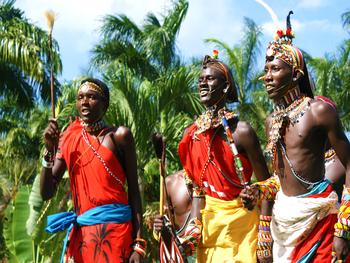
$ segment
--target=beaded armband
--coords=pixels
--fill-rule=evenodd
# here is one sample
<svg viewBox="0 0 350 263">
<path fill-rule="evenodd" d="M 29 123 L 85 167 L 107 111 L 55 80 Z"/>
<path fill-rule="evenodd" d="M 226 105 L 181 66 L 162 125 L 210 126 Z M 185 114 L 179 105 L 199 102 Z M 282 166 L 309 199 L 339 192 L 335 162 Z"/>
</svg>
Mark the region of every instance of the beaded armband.
<svg viewBox="0 0 350 263">
<path fill-rule="evenodd" d="M 43 155 L 42 164 L 42 165 L 44 168 L 51 169 L 54 165 L 54 155 L 55 155 L 53 151 L 48 151 L 46 148 Z"/>
<path fill-rule="evenodd" d="M 338 221 L 334 226 L 335 230 L 334 235 L 338 237 L 344 238 L 348 240 L 350 240 L 350 188 L 348 188 L 344 186 L 344 188 L 341 202 L 338 214 Z"/>
<path fill-rule="evenodd" d="M 193 198 L 201 198 L 205 197 L 205 192 L 202 188 L 198 186 L 194 186 L 193 188 L 193 192 L 192 194 Z"/>
<path fill-rule="evenodd" d="M 202 222 L 196 218 L 192 218 L 189 222 L 187 227 L 186 228 L 182 244 L 186 246 L 187 248 L 185 252 L 186 256 L 190 256 L 194 254 L 195 254 L 196 247 L 197 247 L 199 243 L 201 238 L 202 226 Z"/>
<path fill-rule="evenodd" d="M 280 188 L 280 183 L 279 179 L 277 175 L 274 175 L 272 176 L 266 180 L 261 182 L 257 182 L 252 185 L 253 187 L 257 187 L 259 189 L 259 193 L 258 196 L 259 200 L 265 200 L 272 201 L 275 199 L 276 195 Z"/>
<path fill-rule="evenodd" d="M 133 245 L 132 246 L 133 250 L 139 254 L 143 257 L 145 257 L 146 253 L 147 245 L 147 241 L 141 238 L 136 238 L 134 241 Z"/>
<path fill-rule="evenodd" d="M 258 259 L 263 259 L 268 258 L 272 256 L 272 251 L 273 241 L 270 230 L 270 225 L 272 217 L 273 216 L 270 216 L 260 215 L 260 219 L 258 229 L 257 250 L 257 255 Z"/>
</svg>

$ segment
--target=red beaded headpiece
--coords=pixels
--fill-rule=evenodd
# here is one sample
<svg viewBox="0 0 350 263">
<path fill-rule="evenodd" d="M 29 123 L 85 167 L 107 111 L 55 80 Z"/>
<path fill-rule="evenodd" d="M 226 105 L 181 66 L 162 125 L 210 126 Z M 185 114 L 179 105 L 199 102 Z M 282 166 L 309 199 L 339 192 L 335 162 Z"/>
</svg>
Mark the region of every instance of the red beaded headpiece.
<svg viewBox="0 0 350 263">
<path fill-rule="evenodd" d="M 286 63 L 293 67 L 293 69 L 300 71 L 304 75 L 303 69 L 304 67 L 304 59 L 301 51 L 297 47 L 293 46 L 292 41 L 294 34 L 292 30 L 290 20 L 290 16 L 294 12 L 290 11 L 287 17 L 287 26 L 286 30 L 279 29 L 276 33 L 275 40 L 269 43 L 266 52 L 266 57 L 274 57 L 282 60 Z"/>
</svg>

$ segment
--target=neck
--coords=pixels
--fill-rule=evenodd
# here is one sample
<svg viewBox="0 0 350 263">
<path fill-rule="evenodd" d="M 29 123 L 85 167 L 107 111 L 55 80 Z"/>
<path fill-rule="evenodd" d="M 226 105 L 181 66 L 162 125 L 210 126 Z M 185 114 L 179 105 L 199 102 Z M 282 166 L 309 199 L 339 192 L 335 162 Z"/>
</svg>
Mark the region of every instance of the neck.
<svg viewBox="0 0 350 263">
<path fill-rule="evenodd" d="M 102 119 L 101 120 L 91 123 L 87 123 L 80 119 L 80 122 L 82 126 L 86 131 L 87 132 L 91 134 L 96 134 L 98 133 L 106 126 Z"/>
<path fill-rule="evenodd" d="M 289 90 L 288 91 L 284 96 L 277 101 L 276 101 L 274 106 L 275 110 L 279 110 L 287 108 L 290 105 L 296 100 L 301 97 L 302 94 L 301 94 L 299 86 L 297 86 Z"/>
</svg>

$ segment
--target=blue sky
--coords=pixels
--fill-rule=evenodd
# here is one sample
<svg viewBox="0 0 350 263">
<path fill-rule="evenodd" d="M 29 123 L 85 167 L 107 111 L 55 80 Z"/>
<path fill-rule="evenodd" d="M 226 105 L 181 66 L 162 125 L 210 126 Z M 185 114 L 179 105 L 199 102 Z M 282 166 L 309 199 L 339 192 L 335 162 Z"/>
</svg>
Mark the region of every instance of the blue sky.
<svg viewBox="0 0 350 263">
<path fill-rule="evenodd" d="M 63 63 L 63 73 L 60 80 L 71 80 L 85 72 L 89 66 L 90 50 L 99 39 L 98 29 L 101 24 L 101 18 L 107 14 L 125 14 L 140 26 L 146 13 L 152 12 L 159 16 L 172 2 L 168 0 L 37 0 L 17 0 L 15 6 L 24 10 L 26 17 L 39 26 L 46 29 L 46 22 L 44 16 L 46 10 L 51 9 L 59 14 L 52 34 L 60 45 L 61 56 Z M 216 38 L 225 42 L 232 46 L 238 43 L 242 36 L 243 17 L 250 17 L 263 28 L 264 35 L 261 40 L 263 52 L 267 44 L 273 37 L 274 27 L 269 13 L 254 0 L 218 0 L 214 1 L 202 0 L 189 0 L 189 9 L 178 37 L 177 45 L 184 60 L 194 56 L 201 57 L 211 52 L 214 47 L 204 43 L 205 38 Z M 334 53 L 345 38 L 349 38 L 349 34 L 342 28 L 341 19 L 341 14 L 350 9 L 350 0 L 265 0 L 275 11 L 283 26 L 289 10 L 293 10 L 292 23 L 296 37 L 294 43 L 314 57 L 323 56 L 327 53 Z M 262 65 L 263 59 L 262 54 L 257 66 Z"/>
</svg>

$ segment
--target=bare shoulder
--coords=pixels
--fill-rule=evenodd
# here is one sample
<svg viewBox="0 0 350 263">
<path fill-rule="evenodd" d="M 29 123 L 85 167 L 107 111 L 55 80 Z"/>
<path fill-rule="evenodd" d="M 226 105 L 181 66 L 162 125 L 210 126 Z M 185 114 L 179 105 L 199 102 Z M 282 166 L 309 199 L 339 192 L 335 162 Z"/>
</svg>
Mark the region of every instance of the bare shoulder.
<svg viewBox="0 0 350 263">
<path fill-rule="evenodd" d="M 335 121 L 339 118 L 337 112 L 330 104 L 320 100 L 312 100 L 310 104 L 310 111 L 316 122 L 320 125 L 327 125 L 327 124 Z"/>
<path fill-rule="evenodd" d="M 179 170 L 181 171 L 178 171 L 170 175 L 165 178 L 166 185 L 169 186 L 176 184 L 181 183 L 182 180 L 183 182 L 183 170 Z"/>
<path fill-rule="evenodd" d="M 114 131 L 114 137 L 117 142 L 122 145 L 124 145 L 129 144 L 133 142 L 133 136 L 131 131 L 128 127 L 122 126 L 118 126 L 120 127 L 116 127 Z"/>
<path fill-rule="evenodd" d="M 239 137 L 244 138 L 248 137 L 249 138 L 256 135 L 255 132 L 255 131 L 249 123 L 245 121 L 239 121 L 237 124 L 236 132 Z"/>
</svg>

